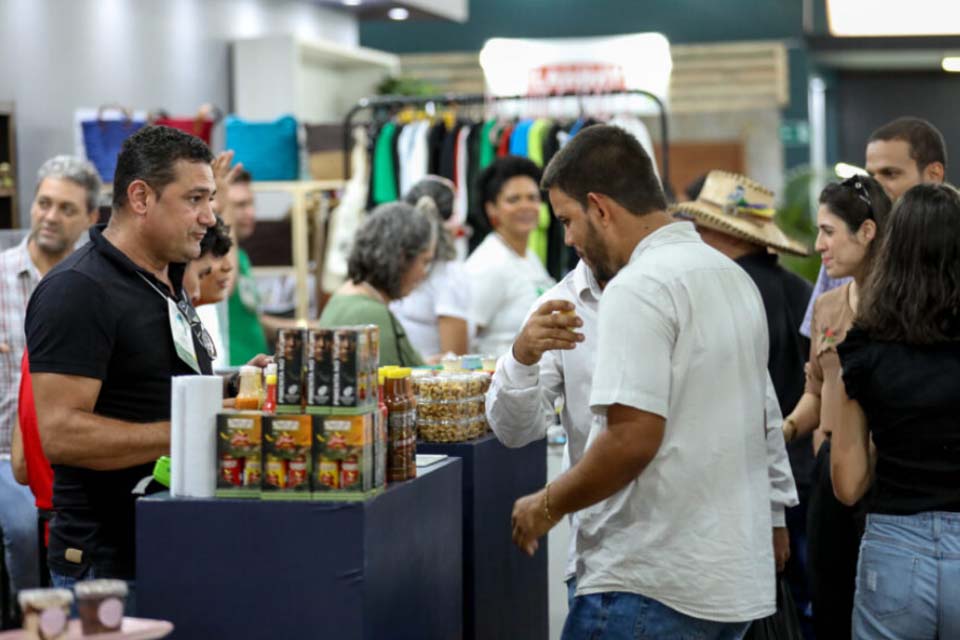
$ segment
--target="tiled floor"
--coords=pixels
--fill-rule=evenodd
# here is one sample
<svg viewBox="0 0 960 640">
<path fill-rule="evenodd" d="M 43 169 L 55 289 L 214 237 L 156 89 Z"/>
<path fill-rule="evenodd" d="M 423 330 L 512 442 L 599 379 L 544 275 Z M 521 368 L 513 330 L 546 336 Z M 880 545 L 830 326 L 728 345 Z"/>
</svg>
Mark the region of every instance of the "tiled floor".
<svg viewBox="0 0 960 640">
<path fill-rule="evenodd" d="M 549 594 L 550 636 L 551 640 L 559 640 L 567 612 L 567 593 L 566 586 L 563 582 L 566 566 L 569 538 L 569 528 L 566 518 L 548 534 Z M 561 473 L 563 446 L 548 445 L 548 453 L 547 470 L 549 480 Z"/>
</svg>

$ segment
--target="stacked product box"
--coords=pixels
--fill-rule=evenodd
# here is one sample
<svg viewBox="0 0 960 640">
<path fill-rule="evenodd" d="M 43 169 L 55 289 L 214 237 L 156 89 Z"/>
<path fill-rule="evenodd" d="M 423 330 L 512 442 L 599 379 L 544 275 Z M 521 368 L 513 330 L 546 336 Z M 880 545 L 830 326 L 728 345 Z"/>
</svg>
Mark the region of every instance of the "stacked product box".
<svg viewBox="0 0 960 640">
<path fill-rule="evenodd" d="M 312 330 L 308 332 L 306 354 L 307 402 L 308 412 L 315 408 L 335 408 L 357 410 L 365 410 L 377 406 L 377 374 L 379 363 L 379 328 L 375 325 L 357 326 Z"/>
<path fill-rule="evenodd" d="M 306 412 L 313 416 L 314 439 L 313 448 L 313 498 L 320 500 L 349 500 L 378 493 L 385 486 L 386 426 L 381 424 L 378 407 L 379 329 L 375 324 L 312 330 L 307 333 L 306 364 Z"/>
<path fill-rule="evenodd" d="M 263 453 L 264 467 L 262 475 L 262 499 L 288 500 L 309 499 L 311 495 L 311 471 L 313 467 L 313 425 L 311 416 L 303 415 L 273 415 L 264 417 L 263 440 Z"/>
<path fill-rule="evenodd" d="M 313 499 L 318 500 L 354 500 L 376 494 L 383 488 L 383 484 L 377 485 L 378 475 L 375 469 L 376 465 L 374 448 L 376 415 L 373 411 L 360 414 L 344 415 L 313 415 L 313 488 Z"/>
<path fill-rule="evenodd" d="M 220 414 L 217 419 L 218 465 L 217 496 L 257 498 L 276 500 L 362 500 L 383 490 L 386 479 L 387 430 L 378 410 L 379 327 L 373 325 L 314 330 L 280 330 L 277 342 L 277 413 L 273 414 L 254 411 L 233 411 Z"/>
<path fill-rule="evenodd" d="M 258 412 L 229 412 L 217 416 L 217 457 L 218 471 L 215 495 L 219 497 L 233 497 L 258 498 L 260 493 L 262 470 L 262 437 L 264 416 Z"/>
<path fill-rule="evenodd" d="M 293 414 L 302 413 L 305 398 L 304 377 L 306 365 L 307 331 L 300 329 L 280 329 L 278 333 L 275 358 L 277 366 L 277 413 L 284 414 Z"/>
</svg>

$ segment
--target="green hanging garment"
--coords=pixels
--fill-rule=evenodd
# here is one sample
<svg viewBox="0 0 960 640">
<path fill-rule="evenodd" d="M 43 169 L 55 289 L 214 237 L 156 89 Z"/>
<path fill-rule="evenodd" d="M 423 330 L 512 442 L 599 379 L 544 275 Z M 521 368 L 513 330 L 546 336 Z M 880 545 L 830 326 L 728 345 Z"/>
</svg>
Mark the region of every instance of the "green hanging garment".
<svg viewBox="0 0 960 640">
<path fill-rule="evenodd" d="M 537 228 L 531 232 L 528 242 L 529 249 L 535 253 L 545 266 L 547 261 L 550 220 L 551 216 L 548 204 L 544 202 L 540 208 Z M 552 122 L 546 119 L 537 119 L 530 127 L 528 134 L 527 149 L 528 158 L 542 169 L 544 164 L 543 144 L 545 137 L 551 128 Z"/>
<path fill-rule="evenodd" d="M 372 197 L 374 204 L 379 204 L 396 201 L 399 197 L 397 186 L 397 169 L 395 163 L 394 153 L 397 125 L 393 122 L 388 122 L 383 126 L 377 138 L 375 145 L 373 163 L 373 192 Z"/>
</svg>

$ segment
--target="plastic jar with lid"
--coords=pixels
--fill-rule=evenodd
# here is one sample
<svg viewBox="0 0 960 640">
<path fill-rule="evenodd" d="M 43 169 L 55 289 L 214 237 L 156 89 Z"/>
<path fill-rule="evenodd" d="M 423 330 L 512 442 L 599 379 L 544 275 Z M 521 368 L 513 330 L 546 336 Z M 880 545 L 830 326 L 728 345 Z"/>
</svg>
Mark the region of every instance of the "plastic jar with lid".
<svg viewBox="0 0 960 640">
<path fill-rule="evenodd" d="M 235 403 L 235 407 L 240 410 L 256 410 L 260 409 L 263 399 L 263 385 L 262 372 L 260 368 L 252 365 L 245 365 L 240 368 L 240 380 L 239 391 Z"/>
</svg>

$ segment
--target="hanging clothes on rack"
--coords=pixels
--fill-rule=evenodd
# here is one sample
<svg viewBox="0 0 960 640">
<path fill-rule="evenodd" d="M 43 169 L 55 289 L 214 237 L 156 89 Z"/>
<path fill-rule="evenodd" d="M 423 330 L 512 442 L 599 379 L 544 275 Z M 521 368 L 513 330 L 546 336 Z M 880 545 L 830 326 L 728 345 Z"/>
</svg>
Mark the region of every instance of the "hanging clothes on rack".
<svg viewBox="0 0 960 640">
<path fill-rule="evenodd" d="M 455 178 L 454 182 L 457 190 L 453 216 L 461 227 L 467 223 L 468 198 L 470 189 L 467 178 L 469 158 L 468 139 L 474 127 L 468 123 L 464 123 L 458 130 L 455 151 Z M 468 254 L 468 243 L 465 237 L 459 237 L 455 239 L 458 260 L 465 260 Z"/>
<path fill-rule="evenodd" d="M 431 124 L 428 131 L 427 140 L 428 166 L 428 174 L 440 175 L 440 165 L 444 140 L 447 133 L 447 128 L 445 124 L 442 120 L 438 119 Z"/>
<path fill-rule="evenodd" d="M 640 119 L 634 116 L 624 115 L 617 115 L 607 123 L 614 126 L 618 126 L 634 136 L 640 143 L 653 161 L 653 169 L 659 180 L 660 178 L 656 151 L 649 131 L 645 123 Z"/>
<path fill-rule="evenodd" d="M 496 146 L 494 136 L 494 129 L 497 124 L 497 119 L 493 118 L 488 120 L 484 123 L 478 140 L 479 150 L 478 169 L 482 170 L 492 163 L 496 156 Z"/>
<path fill-rule="evenodd" d="M 456 175 L 455 167 L 456 147 L 459 130 L 463 125 L 463 121 L 457 121 L 446 133 L 443 143 L 440 162 L 439 175 L 440 175 L 454 182 Z"/>
<path fill-rule="evenodd" d="M 374 153 L 372 176 L 373 181 L 372 190 L 372 199 L 374 205 L 395 201 L 399 198 L 397 180 L 396 153 L 395 144 L 398 126 L 395 122 L 391 121 L 386 123 L 377 135 Z"/>
<path fill-rule="evenodd" d="M 568 270 L 567 251 L 564 240 L 564 229 L 562 224 L 555 216 L 551 215 L 548 229 L 546 266 L 549 273 L 559 281 Z M 563 129 L 561 124 L 553 121 L 544 135 L 542 148 L 544 167 L 548 164 L 559 150 L 560 146 L 559 135 Z M 574 263 L 568 265 L 571 269 Z"/>
<path fill-rule="evenodd" d="M 511 133 L 509 145 L 509 155 L 528 156 L 529 148 L 529 132 L 534 122 L 532 119 L 526 119 L 518 122 Z"/>
<path fill-rule="evenodd" d="M 546 268 L 547 264 L 549 238 L 548 231 L 553 217 L 549 202 L 545 201 L 540 208 L 537 227 L 530 235 L 528 243 L 529 248 L 538 256 Z M 546 119 L 538 119 L 531 122 L 527 130 L 527 141 L 526 148 L 528 156 L 539 168 L 544 169 L 544 159 L 543 146 L 545 132 L 549 129 L 552 122 Z M 559 279 L 557 275 L 551 274 L 555 279 Z"/>
<path fill-rule="evenodd" d="M 347 273 L 347 261 L 355 235 L 361 224 L 367 204 L 370 168 L 368 162 L 368 140 L 366 128 L 358 125 L 353 131 L 354 146 L 351 152 L 351 169 L 350 178 L 347 182 L 339 205 L 330 212 L 325 257 L 321 282 L 323 290 L 328 293 L 332 293 L 345 281 Z"/>
<path fill-rule="evenodd" d="M 428 158 L 426 148 L 426 133 L 430 123 L 426 120 L 418 120 L 406 125 L 397 137 L 397 156 L 399 164 L 399 195 L 403 195 L 427 174 L 428 164 Z"/>
<path fill-rule="evenodd" d="M 658 163 L 650 134 L 645 124 L 631 109 L 629 101 L 618 98 L 641 95 L 651 98 L 659 110 L 660 136 L 665 151 L 668 147 L 667 115 L 662 102 L 655 96 L 639 89 L 583 94 L 578 102 L 579 115 L 571 118 L 517 117 L 518 113 L 534 108 L 541 114 L 555 112 L 547 104 L 552 98 L 569 99 L 575 93 L 562 96 L 539 96 L 532 100 L 529 96 L 490 97 L 476 94 L 405 98 L 388 97 L 367 99 L 352 109 L 345 120 L 348 125 L 358 110 L 369 109 L 372 115 L 370 144 L 373 170 L 370 180 L 370 206 L 401 195 L 424 171 L 449 178 L 457 185 L 456 220 L 470 231 L 458 241 L 460 255 L 473 251 L 490 231 L 489 221 L 474 188 L 476 176 L 496 158 L 510 154 L 523 155 L 543 168 L 564 143 L 584 128 L 600 122 L 618 125 L 633 134 L 649 153 L 665 177 L 668 173 L 668 159 L 665 153 Z M 563 245 L 564 231 L 545 204 L 540 212 L 537 228 L 531 233 L 529 247 L 553 277 L 560 279 L 578 258 Z M 464 105 L 483 105 L 485 110 L 495 109 L 501 115 L 472 120 L 459 108 Z M 421 110 L 428 102 L 437 105 L 438 115 L 429 117 Z M 612 98 L 598 103 L 594 100 L 605 96 Z"/>
<path fill-rule="evenodd" d="M 508 123 L 501 131 L 497 151 L 497 157 L 502 157 L 509 154 L 510 143 L 511 137 L 515 127 L 513 123 Z"/>
</svg>

